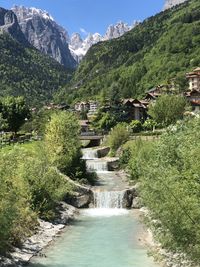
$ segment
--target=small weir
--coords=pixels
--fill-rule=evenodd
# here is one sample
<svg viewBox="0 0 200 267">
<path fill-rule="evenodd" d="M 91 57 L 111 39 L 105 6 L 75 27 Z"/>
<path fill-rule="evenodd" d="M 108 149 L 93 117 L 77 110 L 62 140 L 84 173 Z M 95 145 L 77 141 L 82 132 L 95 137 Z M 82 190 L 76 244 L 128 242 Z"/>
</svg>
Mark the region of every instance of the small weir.
<svg viewBox="0 0 200 267">
<path fill-rule="evenodd" d="M 82 159 L 88 160 L 93 159 L 97 159 L 98 157 L 98 150 L 96 149 L 91 148 L 89 149 L 83 149 L 82 152 L 83 154 Z"/>
<path fill-rule="evenodd" d="M 104 172 L 108 171 L 108 163 L 105 161 L 98 159 L 100 160 L 96 160 L 97 159 L 93 160 L 86 160 L 87 171 L 88 170 L 90 172 Z"/>
<path fill-rule="evenodd" d="M 88 170 L 100 172 L 99 179 L 104 181 L 94 188 L 94 208 L 86 209 L 82 210 L 78 219 L 71 226 L 67 228 L 60 238 L 55 241 L 51 246 L 44 250 L 45 258 L 34 258 L 31 263 L 31 267 L 157 267 L 159 266 L 153 262 L 153 259 L 148 257 L 146 249 L 138 242 L 139 232 L 142 232 L 142 226 L 139 222 L 138 218 L 134 212 L 123 208 L 124 190 L 125 186 L 116 173 L 108 172 L 102 173 L 106 168 L 106 161 L 98 158 L 98 152 L 91 149 L 83 151 L 83 157 L 86 161 Z"/>
<path fill-rule="evenodd" d="M 114 208 L 118 209 L 122 209 L 123 207 L 123 200 L 124 192 L 122 191 L 112 191 L 110 192 L 104 191 L 100 192 L 94 192 L 94 204 L 95 208 L 100 209 L 104 208 L 109 209 Z"/>
<path fill-rule="evenodd" d="M 108 162 L 106 160 L 99 158 L 98 151 L 97 149 L 90 148 L 88 149 L 83 149 L 82 152 L 83 153 L 82 160 L 83 158 L 86 162 L 87 170 L 90 172 L 103 172 L 108 171 Z"/>
</svg>

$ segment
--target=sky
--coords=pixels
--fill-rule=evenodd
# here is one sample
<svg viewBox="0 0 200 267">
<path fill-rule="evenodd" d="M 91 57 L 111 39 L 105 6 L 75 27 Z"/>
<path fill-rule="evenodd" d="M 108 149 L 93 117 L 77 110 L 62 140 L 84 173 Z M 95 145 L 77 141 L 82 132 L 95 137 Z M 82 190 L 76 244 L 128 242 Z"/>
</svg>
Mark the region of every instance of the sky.
<svg viewBox="0 0 200 267">
<path fill-rule="evenodd" d="M 28 7 L 34 7 L 42 9 L 48 11 L 49 15 L 50 13 L 55 20 L 55 21 L 66 29 L 70 35 L 74 32 L 79 32 L 83 37 L 89 33 L 93 33 L 97 32 L 103 35 L 110 24 L 115 24 L 116 22 L 123 21 L 131 25 L 135 19 L 141 21 L 148 17 L 153 15 L 161 11 L 164 5 L 165 0 L 0 0 L 0 6 L 4 8 L 10 9 L 14 5 L 22 5 Z"/>
</svg>

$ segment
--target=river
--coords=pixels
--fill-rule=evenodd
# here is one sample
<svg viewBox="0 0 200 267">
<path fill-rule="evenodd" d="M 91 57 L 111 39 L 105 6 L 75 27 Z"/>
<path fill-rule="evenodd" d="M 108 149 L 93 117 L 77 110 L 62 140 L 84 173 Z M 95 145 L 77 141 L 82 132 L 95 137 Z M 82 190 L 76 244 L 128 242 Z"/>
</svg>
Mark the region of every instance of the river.
<svg viewBox="0 0 200 267">
<path fill-rule="evenodd" d="M 117 173 L 105 172 L 105 163 L 103 167 L 104 172 L 100 173 L 100 182 L 95 191 L 95 208 L 82 210 L 78 219 L 71 224 L 71 226 L 67 227 L 60 237 L 42 252 L 46 257 L 34 257 L 30 265 L 32 267 L 154 267 L 159 266 L 155 263 L 154 263 L 152 258 L 147 256 L 147 250 L 139 240 L 140 236 L 143 232 L 143 228 L 138 218 L 138 212 L 124 209 L 122 207 L 122 194 L 119 190 L 123 183 Z"/>
</svg>

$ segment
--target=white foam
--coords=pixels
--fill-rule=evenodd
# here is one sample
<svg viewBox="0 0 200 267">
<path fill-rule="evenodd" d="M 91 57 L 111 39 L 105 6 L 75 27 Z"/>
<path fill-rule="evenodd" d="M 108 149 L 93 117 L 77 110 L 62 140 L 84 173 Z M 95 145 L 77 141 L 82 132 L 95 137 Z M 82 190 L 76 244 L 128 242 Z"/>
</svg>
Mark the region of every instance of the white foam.
<svg viewBox="0 0 200 267">
<path fill-rule="evenodd" d="M 82 214 L 86 216 L 97 217 L 105 217 L 120 216 L 125 215 L 129 213 L 129 211 L 125 209 L 111 208 L 94 208 L 90 209 L 82 210 Z"/>
</svg>

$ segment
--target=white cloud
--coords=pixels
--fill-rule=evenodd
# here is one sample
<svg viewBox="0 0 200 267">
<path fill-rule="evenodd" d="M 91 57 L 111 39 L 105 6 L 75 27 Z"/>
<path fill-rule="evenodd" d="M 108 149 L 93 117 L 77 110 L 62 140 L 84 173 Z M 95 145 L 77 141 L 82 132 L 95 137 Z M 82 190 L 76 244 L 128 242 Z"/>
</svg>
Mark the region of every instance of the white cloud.
<svg viewBox="0 0 200 267">
<path fill-rule="evenodd" d="M 89 34 L 84 28 L 80 28 L 81 33 L 85 34 L 83 35 L 88 35 Z"/>
</svg>

